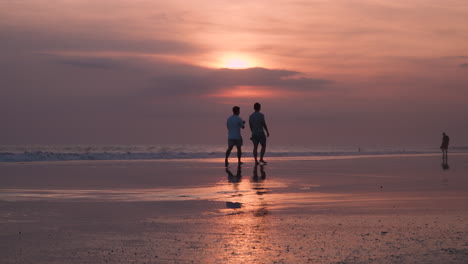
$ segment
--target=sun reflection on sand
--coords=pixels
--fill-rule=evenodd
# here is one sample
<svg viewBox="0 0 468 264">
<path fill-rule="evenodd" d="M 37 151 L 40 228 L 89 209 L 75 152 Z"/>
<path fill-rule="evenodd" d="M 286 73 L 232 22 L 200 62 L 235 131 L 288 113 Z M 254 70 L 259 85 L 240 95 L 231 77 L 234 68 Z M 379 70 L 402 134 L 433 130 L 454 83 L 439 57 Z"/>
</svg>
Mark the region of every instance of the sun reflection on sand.
<svg viewBox="0 0 468 264">
<path fill-rule="evenodd" d="M 242 171 L 240 167 L 238 167 L 235 176 L 228 167 L 226 170 L 228 177 L 228 182 L 232 184 L 233 192 L 230 197 L 227 197 L 226 205 L 227 209 L 224 211 L 229 212 L 229 209 L 234 209 L 234 214 L 242 214 L 248 212 L 253 213 L 256 215 L 265 215 L 269 212 L 267 208 L 272 202 L 267 200 L 264 194 L 268 194 L 270 192 L 269 187 L 265 185 L 264 180 L 267 178 L 263 166 L 255 166 L 254 169 L 252 178 L 246 180 L 242 180 Z M 258 176 L 258 167 L 261 167 L 261 177 Z"/>
<path fill-rule="evenodd" d="M 231 196 L 226 203 L 226 208 L 222 211 L 227 217 L 223 218 L 220 226 L 228 231 L 223 235 L 222 242 L 225 248 L 233 249 L 227 257 L 231 263 L 255 263 L 262 259 L 262 254 L 266 258 L 267 251 L 260 250 L 264 245 L 264 241 L 270 230 L 269 217 L 269 208 L 273 202 L 267 198 L 271 190 L 268 186 L 266 179 L 266 173 L 263 166 L 254 166 L 252 174 L 247 177 L 243 175 L 241 167 L 238 167 L 234 174 L 228 167 L 226 170 L 228 181 L 233 191 Z M 248 189 L 250 195 L 244 195 Z"/>
<path fill-rule="evenodd" d="M 237 176 L 232 176 L 226 180 L 207 186 L 170 187 L 158 188 L 127 188 L 97 189 L 15 189 L 11 188 L 7 189 L 0 189 L 0 201 L 38 201 L 61 200 L 77 200 L 98 201 L 111 202 L 115 201 L 136 202 L 180 201 L 195 200 L 220 201 L 234 204 L 237 203 L 245 204 L 244 208 L 253 201 L 253 197 L 257 196 L 257 190 L 251 188 L 249 182 L 237 180 Z M 279 181 L 270 182 L 266 188 L 285 188 L 288 186 L 286 182 L 278 180 Z"/>
</svg>

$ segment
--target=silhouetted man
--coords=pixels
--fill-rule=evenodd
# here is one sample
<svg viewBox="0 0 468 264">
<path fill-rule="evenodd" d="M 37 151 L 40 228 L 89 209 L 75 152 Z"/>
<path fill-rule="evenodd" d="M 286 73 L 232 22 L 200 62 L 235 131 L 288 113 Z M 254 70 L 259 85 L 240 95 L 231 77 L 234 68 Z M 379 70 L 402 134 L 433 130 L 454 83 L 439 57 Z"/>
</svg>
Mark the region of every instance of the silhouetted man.
<svg viewBox="0 0 468 264">
<path fill-rule="evenodd" d="M 228 159 L 231 152 L 234 146 L 238 147 L 237 148 L 238 165 L 244 164 L 241 161 L 242 152 L 241 147 L 243 143 L 240 128 L 244 129 L 245 125 L 245 121 L 242 120 L 239 116 L 240 112 L 240 108 L 238 106 L 234 106 L 232 110 L 234 114 L 227 119 L 228 139 L 228 148 L 226 152 L 225 165 L 227 168 L 228 164 Z"/>
<path fill-rule="evenodd" d="M 249 123 L 250 129 L 252 133 L 251 139 L 254 145 L 253 153 L 255 160 L 255 164 L 259 164 L 259 161 L 257 159 L 257 153 L 258 145 L 261 144 L 260 163 L 267 163 L 263 158 L 265 153 L 266 145 L 266 138 L 270 135 L 267 127 L 265 119 L 264 114 L 260 112 L 261 108 L 260 102 L 259 104 L 258 102 L 254 104 L 254 108 L 255 112 L 250 115 L 249 119 Z M 264 135 L 266 130 L 266 136 Z"/>
<path fill-rule="evenodd" d="M 447 156 L 448 148 L 449 144 L 449 140 L 450 140 L 448 136 L 444 133 L 443 134 L 442 143 L 440 147 L 443 153 L 443 156 Z"/>
</svg>

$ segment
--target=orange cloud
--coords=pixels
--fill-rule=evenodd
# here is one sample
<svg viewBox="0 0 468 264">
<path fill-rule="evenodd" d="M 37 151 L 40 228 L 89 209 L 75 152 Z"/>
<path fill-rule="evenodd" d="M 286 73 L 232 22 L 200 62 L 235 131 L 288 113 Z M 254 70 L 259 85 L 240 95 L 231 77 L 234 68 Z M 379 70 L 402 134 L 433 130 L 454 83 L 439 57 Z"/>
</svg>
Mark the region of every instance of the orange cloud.
<svg viewBox="0 0 468 264">
<path fill-rule="evenodd" d="M 221 91 L 214 93 L 208 95 L 208 97 L 227 98 L 248 98 L 253 97 L 260 98 L 258 97 L 265 98 L 269 98 L 278 96 L 272 91 L 267 89 L 267 88 L 251 86 L 237 86 L 229 89 L 225 89 Z"/>
<path fill-rule="evenodd" d="M 303 96 L 306 92 L 290 91 L 286 89 L 273 88 L 264 86 L 236 86 L 230 88 L 221 90 L 214 93 L 208 94 L 207 97 L 218 98 L 241 98 L 264 99 L 277 98 L 284 97 L 288 97 Z"/>
</svg>

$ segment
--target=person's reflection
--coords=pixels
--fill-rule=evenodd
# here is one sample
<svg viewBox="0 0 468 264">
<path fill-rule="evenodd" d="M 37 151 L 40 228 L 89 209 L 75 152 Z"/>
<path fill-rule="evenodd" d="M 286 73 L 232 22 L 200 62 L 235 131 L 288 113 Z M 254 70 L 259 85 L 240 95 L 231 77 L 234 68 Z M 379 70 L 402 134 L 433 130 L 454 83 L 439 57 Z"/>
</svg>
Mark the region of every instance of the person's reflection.
<svg viewBox="0 0 468 264">
<path fill-rule="evenodd" d="M 239 184 L 241 181 L 242 177 L 242 173 L 241 166 L 238 166 L 237 169 L 236 175 L 233 174 L 229 168 L 226 168 L 225 170 L 228 176 L 228 182 L 233 184 L 234 189 L 236 192 L 239 191 Z M 242 208 L 242 203 L 236 202 L 226 202 L 226 207 L 232 209 L 237 209 Z"/>
<path fill-rule="evenodd" d="M 448 157 L 447 155 L 444 155 L 442 161 L 442 166 L 443 170 L 449 170 Z"/>
<path fill-rule="evenodd" d="M 228 182 L 233 183 L 237 183 L 241 182 L 242 177 L 242 173 L 241 166 L 238 166 L 237 169 L 236 175 L 233 174 L 229 168 L 226 168 L 226 172 L 228 175 Z"/>
<path fill-rule="evenodd" d="M 252 178 L 254 182 L 258 182 L 262 181 L 266 179 L 266 174 L 264 170 L 264 165 L 260 165 L 256 164 L 254 168 L 253 174 L 253 178 Z M 258 167 L 260 167 L 261 178 L 259 180 L 258 173 Z"/>
<path fill-rule="evenodd" d="M 263 165 L 260 165 L 256 164 L 253 171 L 253 175 L 252 180 L 253 184 L 253 188 L 256 192 L 257 195 L 262 195 L 268 193 L 267 189 L 264 186 L 264 181 L 266 178 L 266 173 Z M 266 216 L 269 212 L 267 208 L 267 204 L 264 198 L 259 198 L 260 202 L 259 204 L 259 208 L 254 211 L 254 216 L 259 217 Z M 258 167 L 260 167 L 260 177 L 259 179 L 258 171 Z"/>
</svg>

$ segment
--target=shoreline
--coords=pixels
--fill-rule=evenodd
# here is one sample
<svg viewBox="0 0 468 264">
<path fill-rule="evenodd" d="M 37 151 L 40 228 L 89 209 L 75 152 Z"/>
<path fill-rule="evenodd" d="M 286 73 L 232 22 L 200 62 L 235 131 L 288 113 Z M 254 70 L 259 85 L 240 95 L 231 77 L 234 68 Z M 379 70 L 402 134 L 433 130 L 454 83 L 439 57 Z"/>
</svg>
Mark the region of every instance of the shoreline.
<svg viewBox="0 0 468 264">
<path fill-rule="evenodd" d="M 63 164 L 72 163 L 70 164 L 79 163 L 84 163 L 88 162 L 92 163 L 97 162 L 107 162 L 111 163 L 118 162 L 191 162 L 219 163 L 224 165 L 224 157 L 218 157 L 214 158 L 167 158 L 145 159 L 99 159 L 91 160 L 93 159 L 71 160 L 49 160 L 27 161 L 0 161 L 0 165 L 11 164 L 19 164 L 23 165 L 28 164 L 53 164 L 58 163 Z M 266 155 L 264 159 L 276 161 L 309 161 L 332 160 L 349 159 L 372 158 L 377 158 L 420 157 L 433 157 L 438 156 L 442 157 L 442 154 L 432 153 L 414 153 L 404 154 L 398 153 L 400 154 L 361 154 L 345 155 L 301 156 L 270 156 Z M 247 160 L 245 166 L 251 165 L 254 165 L 254 158 L 250 156 L 242 157 L 242 161 Z M 456 156 L 468 156 L 468 153 L 462 152 L 458 152 L 456 153 L 449 153 L 449 157 Z M 229 159 L 236 160 L 235 152 L 234 150 Z M 237 161 L 235 162 L 230 162 L 230 165 L 237 165 Z"/>
</svg>

